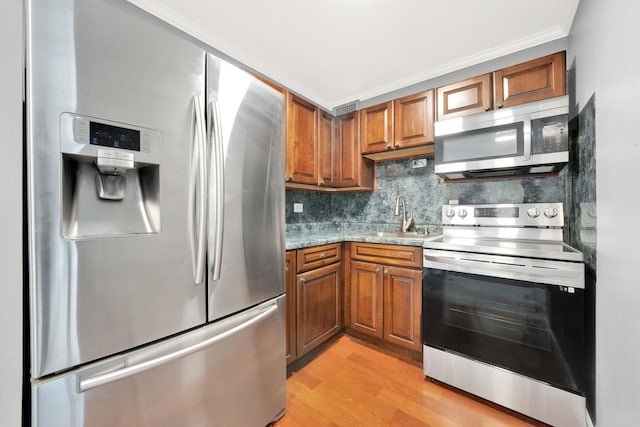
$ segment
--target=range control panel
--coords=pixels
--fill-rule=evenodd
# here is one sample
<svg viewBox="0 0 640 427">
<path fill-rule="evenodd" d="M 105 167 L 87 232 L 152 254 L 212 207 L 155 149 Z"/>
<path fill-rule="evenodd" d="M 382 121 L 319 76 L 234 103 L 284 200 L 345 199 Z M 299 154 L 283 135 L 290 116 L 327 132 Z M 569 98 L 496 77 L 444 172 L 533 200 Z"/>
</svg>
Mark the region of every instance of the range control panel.
<svg viewBox="0 0 640 427">
<path fill-rule="evenodd" d="M 442 210 L 442 225 L 463 225 L 521 227 L 564 227 L 564 212 L 562 203 L 528 203 L 526 204 L 490 204 L 468 205 L 443 205 Z"/>
</svg>

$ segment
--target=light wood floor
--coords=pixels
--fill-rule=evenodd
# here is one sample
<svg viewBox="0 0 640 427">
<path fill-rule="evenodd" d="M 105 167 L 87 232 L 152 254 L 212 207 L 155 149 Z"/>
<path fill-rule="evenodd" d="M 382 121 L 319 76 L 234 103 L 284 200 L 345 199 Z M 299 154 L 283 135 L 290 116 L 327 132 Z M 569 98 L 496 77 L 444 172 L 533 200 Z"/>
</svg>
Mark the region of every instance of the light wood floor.
<svg viewBox="0 0 640 427">
<path fill-rule="evenodd" d="M 383 426 L 387 425 L 407 427 L 430 426 L 476 426 L 480 427 L 527 426 L 539 426 L 544 425 L 497 407 L 441 384 L 426 381 L 420 366 L 397 359 L 349 336 L 341 336 L 316 358 L 287 379 L 287 405 L 284 417 L 275 423 L 275 427 L 360 426 Z"/>
</svg>

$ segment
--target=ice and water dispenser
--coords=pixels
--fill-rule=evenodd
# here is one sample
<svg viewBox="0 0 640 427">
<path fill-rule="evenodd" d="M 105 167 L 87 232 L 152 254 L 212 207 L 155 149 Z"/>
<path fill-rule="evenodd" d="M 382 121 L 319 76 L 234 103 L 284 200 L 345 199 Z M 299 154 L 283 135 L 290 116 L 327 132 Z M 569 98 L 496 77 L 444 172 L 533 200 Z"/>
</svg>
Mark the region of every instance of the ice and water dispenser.
<svg viewBox="0 0 640 427">
<path fill-rule="evenodd" d="M 67 239 L 95 238 L 156 233 L 160 231 L 161 224 L 159 192 L 160 179 L 159 175 L 161 135 L 158 131 L 125 124 L 67 113 L 62 113 L 61 118 L 62 187 L 62 234 Z"/>
</svg>

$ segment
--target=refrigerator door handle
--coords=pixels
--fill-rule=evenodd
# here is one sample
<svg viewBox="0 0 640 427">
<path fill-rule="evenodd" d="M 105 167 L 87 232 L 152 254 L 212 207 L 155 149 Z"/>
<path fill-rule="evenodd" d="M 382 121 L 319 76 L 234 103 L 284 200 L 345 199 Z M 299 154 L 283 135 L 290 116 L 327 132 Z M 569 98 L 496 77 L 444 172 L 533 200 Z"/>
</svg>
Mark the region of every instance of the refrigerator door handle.
<svg viewBox="0 0 640 427">
<path fill-rule="evenodd" d="M 220 279 L 221 271 L 223 244 L 224 216 L 224 150 L 219 106 L 217 101 L 212 100 L 209 102 L 210 128 L 209 136 L 212 142 L 211 157 L 209 195 L 210 199 L 216 201 L 209 209 L 212 238 L 210 245 L 210 249 L 212 252 L 212 266 L 211 279 L 215 281 Z"/>
<path fill-rule="evenodd" d="M 196 222 L 196 230 L 195 237 L 192 241 L 194 280 L 195 285 L 203 284 L 205 279 L 206 233 L 206 207 L 207 203 L 206 184 L 206 129 L 205 120 L 201 98 L 198 94 L 193 97 L 194 103 L 194 109 L 195 127 L 193 153 L 191 165 L 189 196 L 189 221 L 191 230 L 190 235 L 193 236 L 194 218 Z"/>
<path fill-rule="evenodd" d="M 246 321 L 219 334 L 191 346 L 157 357 L 116 370 L 84 378 L 80 375 L 78 378 L 77 392 L 81 393 L 120 380 L 133 376 L 177 360 L 202 350 L 240 332 L 265 319 L 273 315 L 278 309 L 277 302 L 267 307 L 263 307 L 263 311 Z M 148 353 L 155 355 L 160 352 L 158 346 L 153 346 Z M 144 355 L 141 354 L 136 357 L 144 359 Z"/>
</svg>

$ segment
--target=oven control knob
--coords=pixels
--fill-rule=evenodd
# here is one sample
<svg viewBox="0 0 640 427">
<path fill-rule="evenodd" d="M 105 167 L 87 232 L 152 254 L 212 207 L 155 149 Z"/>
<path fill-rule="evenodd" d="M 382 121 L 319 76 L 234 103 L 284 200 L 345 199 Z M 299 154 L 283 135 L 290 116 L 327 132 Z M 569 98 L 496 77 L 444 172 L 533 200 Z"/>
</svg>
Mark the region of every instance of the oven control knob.
<svg viewBox="0 0 640 427">
<path fill-rule="evenodd" d="M 445 213 L 446 217 L 451 218 L 455 215 L 455 211 L 452 209 L 448 209 Z"/>
<path fill-rule="evenodd" d="M 467 212 L 466 209 L 462 208 L 458 210 L 458 214 L 460 218 L 465 218 L 467 216 Z"/>
<path fill-rule="evenodd" d="M 546 210 L 545 208 L 544 215 L 548 218 L 553 218 L 557 216 L 558 214 L 558 210 L 555 208 L 547 208 Z"/>
<path fill-rule="evenodd" d="M 537 218 L 540 214 L 540 209 L 538 208 L 531 208 L 527 210 L 527 215 L 531 218 Z"/>
</svg>

